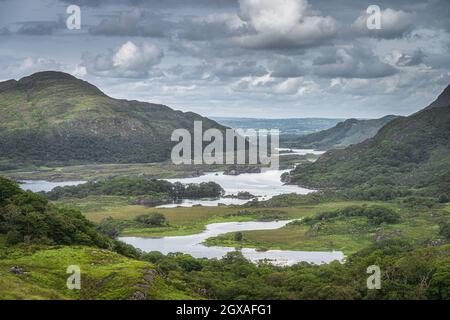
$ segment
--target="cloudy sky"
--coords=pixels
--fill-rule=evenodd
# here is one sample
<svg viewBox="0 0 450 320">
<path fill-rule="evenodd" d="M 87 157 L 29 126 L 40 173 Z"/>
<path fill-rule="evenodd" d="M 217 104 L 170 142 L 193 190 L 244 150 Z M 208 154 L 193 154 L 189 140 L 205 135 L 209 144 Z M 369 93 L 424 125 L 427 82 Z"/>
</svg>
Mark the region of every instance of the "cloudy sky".
<svg viewBox="0 0 450 320">
<path fill-rule="evenodd" d="M 450 0 L 349 1 L 309 0 L 124 0 L 0 0 L 0 80 L 17 79 L 41 70 L 61 70 L 91 82 L 111 96 L 166 104 L 176 109 L 193 111 L 208 116 L 258 117 L 263 118 L 313 117 L 375 118 L 388 114 L 408 115 L 429 104 L 450 82 Z M 66 27 L 67 6 L 77 4 L 81 10 L 81 30 L 71 30 Z M 368 29 L 366 8 L 376 4 L 381 10 L 381 29 Z"/>
</svg>

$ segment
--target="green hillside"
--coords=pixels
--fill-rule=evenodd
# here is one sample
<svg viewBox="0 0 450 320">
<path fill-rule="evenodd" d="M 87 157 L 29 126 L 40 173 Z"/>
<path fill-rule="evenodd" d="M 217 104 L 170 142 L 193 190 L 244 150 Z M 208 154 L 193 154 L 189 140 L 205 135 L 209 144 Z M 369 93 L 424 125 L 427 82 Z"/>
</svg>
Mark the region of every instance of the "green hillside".
<svg viewBox="0 0 450 320">
<path fill-rule="evenodd" d="M 194 120 L 201 120 L 205 129 L 213 127 L 223 130 L 224 127 L 211 120 L 191 112 L 176 111 L 164 105 L 143 102 L 114 99 L 104 94 L 93 85 L 61 72 L 46 71 L 37 73 L 19 80 L 10 80 L 0 83 L 0 158 L 27 161 L 35 160 L 45 162 L 82 162 L 123 163 L 163 161 L 169 158 L 172 145 L 170 137 L 173 130 L 179 128 L 192 129 Z"/>
<path fill-rule="evenodd" d="M 350 146 L 341 150 L 333 150 L 329 151 L 319 158 L 315 163 L 298 166 L 291 175 L 291 181 L 298 184 L 321 188 L 326 187 L 342 188 L 372 186 L 425 188 L 440 193 L 449 193 L 450 189 L 450 105 L 443 106 L 441 101 L 447 101 L 450 91 L 448 87 L 432 105 L 439 105 L 439 107 L 429 107 L 408 117 L 397 118 L 385 125 L 374 137 L 359 144 Z"/>
<path fill-rule="evenodd" d="M 387 123 L 396 118 L 396 116 L 390 115 L 377 119 L 362 120 L 354 119 L 349 119 L 339 123 L 333 127 L 319 132 L 313 133 L 303 136 L 289 136 L 282 140 L 282 144 L 284 147 L 293 148 L 316 149 L 326 150 L 336 148 L 343 148 L 353 144 L 359 143 L 374 136 L 378 131 L 382 127 Z"/>
<path fill-rule="evenodd" d="M 96 226 L 75 210 L 57 208 L 41 195 L 21 190 L 16 183 L 0 177 L 0 299 L 177 299 L 184 299 L 198 296 L 185 288 L 180 289 L 173 285 L 168 277 L 163 277 L 152 263 L 136 260 L 141 253 L 132 247 L 98 232 Z M 67 268 L 72 265 L 79 266 L 82 274 L 82 291 L 70 290 L 66 288 Z"/>
</svg>

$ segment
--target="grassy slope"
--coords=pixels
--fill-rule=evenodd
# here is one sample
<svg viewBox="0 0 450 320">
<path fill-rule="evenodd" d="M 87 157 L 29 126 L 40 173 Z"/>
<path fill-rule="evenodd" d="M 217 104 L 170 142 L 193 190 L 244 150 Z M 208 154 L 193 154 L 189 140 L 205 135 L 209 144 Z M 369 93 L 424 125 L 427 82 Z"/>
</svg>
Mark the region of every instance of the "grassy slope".
<svg viewBox="0 0 450 320">
<path fill-rule="evenodd" d="M 59 246 L 55 247 L 28 248 L 24 247 L 10 248 L 0 251 L 0 299 L 131 299 L 136 292 L 143 292 L 148 299 L 190 299 L 199 297 L 187 288 L 178 288 L 159 275 L 152 264 L 137 260 L 130 259 L 109 251 L 95 248 L 76 246 Z M 81 290 L 69 290 L 66 286 L 67 277 L 66 270 L 69 265 L 78 265 L 81 270 Z M 14 266 L 18 266 L 24 270 L 26 274 L 18 275 L 12 274 L 9 269 Z"/>
<path fill-rule="evenodd" d="M 226 128 L 213 121 L 191 112 L 175 111 L 164 105 L 116 99 L 107 96 L 94 86 L 65 73 L 48 71 L 34 74 L 16 81 L 0 82 L 0 152 L 3 158 L 18 160 L 22 162 L 34 160 L 44 162 L 65 162 L 76 161 L 86 163 L 98 162 L 103 163 L 118 163 L 162 161 L 169 158 L 172 144 L 170 138 L 172 131 L 178 128 L 192 129 L 194 120 L 202 121 L 205 130 L 212 127 L 222 130 Z"/>
</svg>

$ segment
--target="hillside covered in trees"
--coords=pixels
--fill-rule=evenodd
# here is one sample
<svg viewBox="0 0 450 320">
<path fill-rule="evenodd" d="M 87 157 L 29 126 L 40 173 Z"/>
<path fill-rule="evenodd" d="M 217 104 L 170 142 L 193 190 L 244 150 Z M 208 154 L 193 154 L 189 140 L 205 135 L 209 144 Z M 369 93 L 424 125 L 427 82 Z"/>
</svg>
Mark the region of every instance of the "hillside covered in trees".
<svg viewBox="0 0 450 320">
<path fill-rule="evenodd" d="M 298 165 L 290 176 L 291 182 L 301 185 L 319 188 L 335 188 L 339 189 L 352 188 L 362 189 L 380 186 L 384 189 L 395 188 L 419 189 L 426 193 L 431 193 L 448 197 L 450 189 L 450 104 L 448 104 L 450 93 L 450 85 L 431 106 L 407 117 L 396 118 L 381 128 L 375 136 L 359 144 L 353 145 L 341 150 L 330 150 L 320 157 L 315 163 Z"/>
</svg>

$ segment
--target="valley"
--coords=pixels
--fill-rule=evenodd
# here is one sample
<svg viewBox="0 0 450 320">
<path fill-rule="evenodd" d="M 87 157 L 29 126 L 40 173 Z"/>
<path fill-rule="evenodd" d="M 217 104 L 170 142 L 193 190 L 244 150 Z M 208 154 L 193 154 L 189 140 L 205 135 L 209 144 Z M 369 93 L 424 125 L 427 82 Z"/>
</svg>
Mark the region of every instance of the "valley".
<svg viewBox="0 0 450 320">
<path fill-rule="evenodd" d="M 309 147 L 323 147 L 331 150 L 299 149 L 307 145 L 282 144 L 279 149 L 280 169 L 271 170 L 261 165 L 175 165 L 167 160 L 144 162 L 137 149 L 121 150 L 112 163 L 106 163 L 106 156 L 91 158 L 93 152 L 70 143 L 73 152 L 85 153 L 84 158 L 59 156 L 49 161 L 41 155 L 49 147 L 39 143 L 40 150 L 22 162 L 14 163 L 19 151 L 3 154 L 0 184 L 0 298 L 7 299 L 244 299 L 250 298 L 291 299 L 319 298 L 348 299 L 396 298 L 401 287 L 403 298 L 444 299 L 449 298 L 448 249 L 450 223 L 448 154 L 449 146 L 448 106 L 441 106 L 450 93 L 447 88 L 432 106 L 410 116 L 370 122 L 358 121 L 356 129 L 340 130 L 351 122 L 345 121 L 323 131 L 296 137 L 297 141 L 313 139 Z M 21 92 L 34 77 L 45 77 L 41 83 L 50 87 L 65 84 L 115 103 L 95 88 L 59 74 L 45 73 L 7 85 Z M 86 287 L 78 293 L 65 288 L 65 266 L 74 260 L 84 271 Z M 374 292 L 365 290 L 365 267 L 372 264 L 380 265 L 386 270 L 383 276 L 385 290 Z M 103 152 L 116 154 L 116 148 L 105 143 Z M 426 288 L 416 281 L 430 276 Z M 148 117 L 146 108 L 134 111 L 143 113 L 137 118 Z M 136 140 L 144 149 L 146 141 Z M 10 122 L 3 128 L 14 130 Z M 137 102 L 123 102 L 129 107 Z"/>
</svg>

